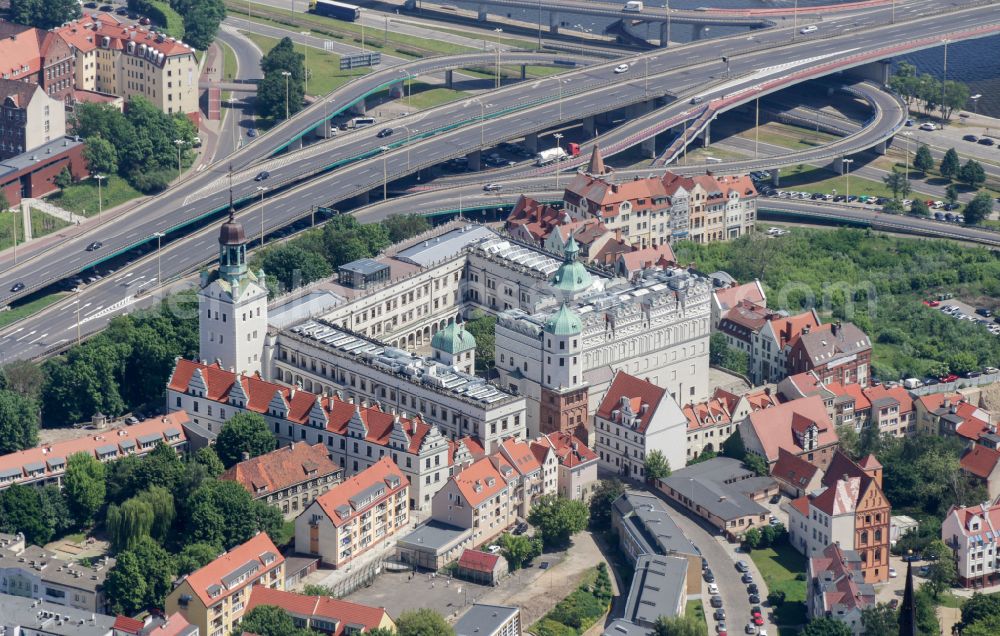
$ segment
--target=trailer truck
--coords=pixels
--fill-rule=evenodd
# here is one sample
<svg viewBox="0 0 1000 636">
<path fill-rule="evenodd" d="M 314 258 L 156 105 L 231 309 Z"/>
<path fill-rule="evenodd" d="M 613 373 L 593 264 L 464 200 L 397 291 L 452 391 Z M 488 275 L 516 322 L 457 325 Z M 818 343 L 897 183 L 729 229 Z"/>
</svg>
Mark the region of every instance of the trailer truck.
<svg viewBox="0 0 1000 636">
<path fill-rule="evenodd" d="M 543 166 L 555 161 L 578 156 L 580 152 L 580 148 L 578 144 L 574 143 L 567 144 L 568 152 L 561 147 L 558 147 L 544 150 L 538 153 L 535 158 L 535 166 Z"/>
<path fill-rule="evenodd" d="M 629 0 L 623 5 L 622 11 L 627 12 L 634 12 L 638 13 L 643 11 L 643 2 L 635 0 Z"/>
</svg>

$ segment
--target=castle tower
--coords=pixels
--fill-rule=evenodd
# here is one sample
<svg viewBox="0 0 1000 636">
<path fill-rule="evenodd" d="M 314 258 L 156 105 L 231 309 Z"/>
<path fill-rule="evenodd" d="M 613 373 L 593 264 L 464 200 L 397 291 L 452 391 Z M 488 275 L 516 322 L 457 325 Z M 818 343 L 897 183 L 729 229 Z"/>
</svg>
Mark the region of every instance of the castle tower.
<svg viewBox="0 0 1000 636">
<path fill-rule="evenodd" d="M 201 287 L 198 293 L 199 306 L 200 358 L 209 363 L 219 362 L 224 368 L 240 373 L 251 374 L 262 371 L 261 361 L 267 329 L 267 295 L 263 272 L 255 274 L 248 269 L 246 258 L 246 238 L 243 226 L 235 220 L 231 202 L 229 219 L 220 227 L 218 271 L 214 272 L 202 272 Z"/>
<path fill-rule="evenodd" d="M 542 335 L 543 365 L 540 400 L 540 416 L 539 427 L 541 434 L 560 431 L 577 432 L 581 439 L 586 439 L 588 403 L 588 389 L 582 375 L 583 369 L 581 360 L 582 340 L 582 323 L 580 317 L 564 302 L 554 314 L 544 322 Z"/>
<path fill-rule="evenodd" d="M 470 374 L 475 374 L 475 356 L 476 342 L 474 337 L 461 325 L 456 322 L 452 322 L 433 336 L 431 343 L 434 360 L 453 367 Z"/>
<path fill-rule="evenodd" d="M 562 263 L 553 275 L 551 283 L 556 295 L 567 301 L 573 300 L 579 295 L 591 288 L 593 284 L 592 276 L 583 264 L 578 261 L 579 245 L 571 235 L 564 249 L 564 259 Z"/>
</svg>

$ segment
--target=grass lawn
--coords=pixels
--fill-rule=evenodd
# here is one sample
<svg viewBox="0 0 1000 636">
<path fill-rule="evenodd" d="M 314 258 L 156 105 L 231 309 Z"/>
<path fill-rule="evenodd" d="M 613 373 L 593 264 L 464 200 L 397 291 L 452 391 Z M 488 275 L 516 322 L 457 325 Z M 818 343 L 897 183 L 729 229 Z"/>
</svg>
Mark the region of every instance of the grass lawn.
<svg viewBox="0 0 1000 636">
<path fill-rule="evenodd" d="M 22 220 L 23 218 L 19 208 L 13 212 L 6 212 L 0 213 L 0 250 L 8 248 L 12 246 L 15 226 L 17 231 L 17 244 L 20 245 L 24 239 L 24 234 Z"/>
<path fill-rule="evenodd" d="M 280 548 L 290 544 L 294 541 L 295 531 L 295 525 L 294 520 L 289 520 L 283 522 L 279 535 L 275 543 Z"/>
<path fill-rule="evenodd" d="M 0 312 L 0 328 L 5 327 L 49 306 L 66 296 L 67 292 L 60 292 L 29 300 L 23 304 L 12 305 L 10 310 Z"/>
<path fill-rule="evenodd" d="M 838 194 L 847 194 L 847 175 L 837 175 L 834 171 L 823 168 L 818 168 L 803 164 L 781 169 L 779 188 L 792 189 L 810 192 L 832 193 L 835 189 Z M 888 197 L 892 196 L 891 190 L 886 187 L 884 183 L 853 176 L 850 179 L 850 194 Z M 913 193 L 930 198 L 931 195 L 914 190 L 908 198 L 913 198 Z M 915 188 L 920 184 L 914 183 Z"/>
<path fill-rule="evenodd" d="M 700 599 L 696 600 L 689 600 L 686 605 L 685 614 L 687 616 L 692 616 L 703 623 L 706 621 L 703 603 Z"/>
<path fill-rule="evenodd" d="M 70 225 L 67 221 L 57 218 L 35 208 L 31 208 L 31 224 L 33 237 L 37 238 L 62 229 Z"/>
<path fill-rule="evenodd" d="M 238 69 L 238 62 L 234 51 L 227 45 L 221 41 L 217 41 L 217 43 L 220 47 L 223 53 L 223 78 L 228 80 L 236 77 Z"/>
<path fill-rule="evenodd" d="M 789 627 L 804 624 L 806 620 L 805 606 L 806 594 L 806 582 L 797 580 L 795 575 L 806 572 L 806 558 L 796 551 L 786 540 L 779 544 L 765 549 L 751 551 L 751 557 L 764 578 L 769 591 L 783 591 L 786 596 L 785 604 L 774 609 L 775 623 Z"/>
<path fill-rule="evenodd" d="M 960 608 L 966 599 L 955 595 L 949 591 L 945 591 L 940 596 L 937 601 L 939 605 L 951 608 Z"/>
<path fill-rule="evenodd" d="M 49 202 L 69 211 L 88 217 L 97 215 L 99 208 L 99 190 L 97 181 L 92 179 L 86 179 L 48 197 Z M 100 188 L 100 195 L 103 209 L 106 210 L 143 195 L 127 183 L 124 179 L 117 175 L 109 175 Z"/>
<path fill-rule="evenodd" d="M 308 88 L 308 95 L 324 95 L 338 88 L 355 78 L 366 74 L 370 69 L 355 69 L 347 71 L 341 71 L 339 67 L 340 56 L 333 53 L 311 49 L 308 58 L 308 71 L 309 75 Z M 242 32 L 248 37 L 266 54 L 279 43 L 278 39 L 251 33 Z"/>
<path fill-rule="evenodd" d="M 400 103 L 408 103 L 410 107 L 419 110 L 425 109 L 455 101 L 470 96 L 466 92 L 430 85 L 419 81 L 411 83 L 407 90 L 410 92 L 408 102 L 406 98 L 400 98 Z"/>
</svg>

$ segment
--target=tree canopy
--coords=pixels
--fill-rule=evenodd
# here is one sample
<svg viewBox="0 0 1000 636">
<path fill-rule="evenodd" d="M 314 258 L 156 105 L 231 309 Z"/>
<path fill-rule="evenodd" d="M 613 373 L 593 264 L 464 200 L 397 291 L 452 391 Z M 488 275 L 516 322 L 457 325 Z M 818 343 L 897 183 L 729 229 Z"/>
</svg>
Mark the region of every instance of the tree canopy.
<svg viewBox="0 0 1000 636">
<path fill-rule="evenodd" d="M 304 86 L 305 78 L 304 55 L 296 51 L 290 38 L 284 37 L 261 59 L 261 68 L 264 73 L 263 79 L 259 82 L 256 101 L 256 106 L 260 115 L 278 120 L 286 119 L 286 111 L 290 116 L 296 113 L 302 108 L 304 101 Z M 283 73 L 290 73 L 287 77 Z"/>
<path fill-rule="evenodd" d="M 845 623 L 833 618 L 821 617 L 823 618 L 813 619 L 798 632 L 802 636 L 852 636 L 852 631 Z"/>
<path fill-rule="evenodd" d="M 237 482 L 208 480 L 191 494 L 186 503 L 186 513 L 187 539 L 189 543 L 200 542 L 223 547 L 229 549 L 250 539 L 259 531 L 267 532 L 273 540 L 277 539 L 283 520 L 278 509 L 263 502 L 253 500 L 245 488 Z"/>
<path fill-rule="evenodd" d="M 625 491 L 625 485 L 617 479 L 599 480 L 589 500 L 590 518 L 590 524 L 593 528 L 601 530 L 610 528 L 611 523 L 612 505 Z"/>
<path fill-rule="evenodd" d="M 454 630 L 444 619 L 440 614 L 429 608 L 416 609 L 401 613 L 396 620 L 397 632 L 398 636 L 454 636 Z"/>
<path fill-rule="evenodd" d="M 964 220 L 966 224 L 975 225 L 989 218 L 993 210 L 993 197 L 987 191 L 980 191 L 975 196 L 966 206 L 964 213 Z"/>
<path fill-rule="evenodd" d="M 240 622 L 239 633 L 251 633 L 260 636 L 309 636 L 315 634 L 314 631 L 297 628 L 291 616 L 282 608 L 272 605 L 259 605 L 244 614 Z"/>
<path fill-rule="evenodd" d="M 33 447 L 37 444 L 38 438 L 39 417 L 40 417 L 38 405 L 34 400 L 13 391 L 5 390 L 0 390 L 0 454 L 6 454 Z"/>
<path fill-rule="evenodd" d="M 8 18 L 10 22 L 31 26 L 44 30 L 52 29 L 72 20 L 80 18 L 82 14 L 81 4 L 75 0 L 10 0 Z"/>
<path fill-rule="evenodd" d="M 71 455 L 67 460 L 67 465 L 63 483 L 64 490 L 69 507 L 78 525 L 82 527 L 92 523 L 95 515 L 104 503 L 105 495 L 105 465 L 97 460 L 92 454 L 82 452 Z"/>
<path fill-rule="evenodd" d="M 240 412 L 228 420 L 222 427 L 216 439 L 215 448 L 218 457 L 227 468 L 241 461 L 245 452 L 251 458 L 270 452 L 276 448 L 277 441 L 274 435 L 269 429 L 265 420 L 260 414 L 253 412 Z"/>
<path fill-rule="evenodd" d="M 669 462 L 660 450 L 655 449 L 647 453 L 644 462 L 644 473 L 645 477 L 650 483 L 654 483 L 660 479 L 664 479 L 670 476 L 671 472 L 671 468 Z"/>
<path fill-rule="evenodd" d="M 529 520 L 538 530 L 546 547 L 567 545 L 574 534 L 586 529 L 589 518 L 589 511 L 586 505 L 582 502 L 552 495 L 544 495 L 536 500 L 529 514 Z"/>
</svg>

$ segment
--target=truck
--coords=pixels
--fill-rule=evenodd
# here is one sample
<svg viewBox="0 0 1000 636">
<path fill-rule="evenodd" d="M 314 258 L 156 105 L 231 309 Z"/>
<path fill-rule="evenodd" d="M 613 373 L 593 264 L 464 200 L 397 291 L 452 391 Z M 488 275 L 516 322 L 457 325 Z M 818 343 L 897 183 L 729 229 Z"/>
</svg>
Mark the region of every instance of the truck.
<svg viewBox="0 0 1000 636">
<path fill-rule="evenodd" d="M 310 4 L 310 9 L 314 14 L 330 17 L 349 22 L 354 22 L 360 18 L 360 9 L 358 6 L 334 0 L 313 0 Z"/>
<path fill-rule="evenodd" d="M 643 11 L 643 2 L 636 0 L 628 0 L 624 5 L 622 9 L 623 12 L 634 12 L 638 13 Z"/>
<path fill-rule="evenodd" d="M 567 144 L 568 152 L 561 147 L 552 148 L 539 152 L 535 158 L 535 166 L 543 166 L 555 161 L 578 156 L 580 152 L 580 148 L 578 144 L 574 143 Z"/>
</svg>

